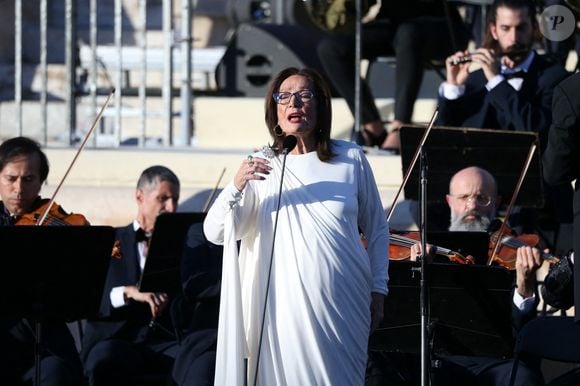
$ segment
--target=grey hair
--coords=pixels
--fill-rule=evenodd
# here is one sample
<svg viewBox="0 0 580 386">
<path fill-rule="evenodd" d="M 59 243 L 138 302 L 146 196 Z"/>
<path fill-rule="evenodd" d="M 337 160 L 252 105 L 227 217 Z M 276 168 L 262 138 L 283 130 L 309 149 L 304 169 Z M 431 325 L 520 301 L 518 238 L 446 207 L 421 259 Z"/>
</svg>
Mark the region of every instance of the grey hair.
<svg viewBox="0 0 580 386">
<path fill-rule="evenodd" d="M 180 182 L 178 178 L 173 171 L 168 168 L 164 166 L 159 165 L 155 165 L 148 168 L 143 171 L 137 183 L 137 189 L 146 190 L 150 190 L 156 186 L 161 182 L 166 181 L 180 188 Z"/>
</svg>

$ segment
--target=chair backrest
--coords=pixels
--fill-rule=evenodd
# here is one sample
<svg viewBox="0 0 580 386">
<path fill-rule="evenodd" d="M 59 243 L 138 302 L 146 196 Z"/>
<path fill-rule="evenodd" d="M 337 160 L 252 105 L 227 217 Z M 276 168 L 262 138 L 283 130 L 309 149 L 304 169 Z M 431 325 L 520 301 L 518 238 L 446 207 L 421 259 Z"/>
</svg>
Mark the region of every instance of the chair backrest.
<svg viewBox="0 0 580 386">
<path fill-rule="evenodd" d="M 539 317 L 527 323 L 520 332 L 517 339 L 515 349 L 515 354 L 530 354 L 542 358 L 558 361 L 572 363 L 580 363 L 580 325 L 575 323 L 573 317 L 567 317 L 550 316 L 546 317 Z"/>
</svg>

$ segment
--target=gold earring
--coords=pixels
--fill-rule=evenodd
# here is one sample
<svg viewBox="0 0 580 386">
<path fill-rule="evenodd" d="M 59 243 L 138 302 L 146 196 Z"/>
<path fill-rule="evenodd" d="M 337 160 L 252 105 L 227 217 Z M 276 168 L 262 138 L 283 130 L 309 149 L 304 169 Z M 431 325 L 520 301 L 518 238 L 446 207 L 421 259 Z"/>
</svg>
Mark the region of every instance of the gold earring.
<svg viewBox="0 0 580 386">
<path fill-rule="evenodd" d="M 279 137 L 283 136 L 284 132 L 283 131 L 279 125 L 276 125 L 274 129 L 274 132 L 277 137 Z"/>
</svg>

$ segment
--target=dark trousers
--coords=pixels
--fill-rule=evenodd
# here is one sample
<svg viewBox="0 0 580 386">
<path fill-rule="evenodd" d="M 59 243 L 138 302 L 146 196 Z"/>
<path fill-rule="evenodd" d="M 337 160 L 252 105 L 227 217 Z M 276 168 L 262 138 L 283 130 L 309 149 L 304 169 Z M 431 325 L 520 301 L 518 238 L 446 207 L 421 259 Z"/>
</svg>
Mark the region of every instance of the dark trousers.
<svg viewBox="0 0 580 386">
<path fill-rule="evenodd" d="M 467 385 L 482 386 L 491 386 L 508 385 L 510 378 L 513 361 L 508 359 L 504 360 L 495 358 L 475 356 L 447 356 L 439 359 L 440 367 L 431 369 L 431 384 L 435 386 L 463 386 Z M 421 370 L 420 355 L 412 354 L 385 352 L 371 352 L 368 363 L 365 386 L 419 386 L 421 382 Z M 537 367 L 523 360 L 518 368 L 515 386 L 544 386 L 542 375 Z"/>
<path fill-rule="evenodd" d="M 448 25 L 443 17 L 419 17 L 399 24 L 384 20 L 379 20 L 364 25 L 361 39 L 362 57 L 371 61 L 381 56 L 396 56 L 395 119 L 405 122 L 411 122 L 414 104 L 422 81 L 425 61 L 432 59 L 442 59 L 453 52 Z M 318 47 L 319 58 L 329 80 L 346 101 L 354 115 L 354 90 L 355 44 L 354 35 L 330 35 L 322 40 Z M 363 124 L 380 119 L 380 115 L 374 103 L 374 98 L 368 84 L 361 82 L 361 114 Z M 461 36 L 461 42 L 467 41 L 466 36 Z"/>
<path fill-rule="evenodd" d="M 89 379 L 90 386 L 109 386 L 132 385 L 141 377 L 153 376 L 162 378 L 164 383 L 171 385 L 171 369 L 178 350 L 177 342 L 171 342 L 147 345 L 143 343 L 134 343 L 117 339 L 110 339 L 98 343 L 89 351 L 85 364 L 85 374 Z"/>
<path fill-rule="evenodd" d="M 41 385 L 46 386 L 77 386 L 82 384 L 82 367 L 72 338 L 64 322 L 45 322 L 42 329 L 41 356 L 40 366 L 41 372 Z M 31 323 L 26 320 L 14 321 L 0 321 L 0 383 L 8 385 L 32 385 L 35 377 L 35 341 Z"/>
<path fill-rule="evenodd" d="M 471 356 L 450 356 L 442 359 L 442 364 L 441 368 L 437 370 L 436 375 L 435 384 L 449 386 L 472 385 L 485 386 L 508 385 L 509 383 L 513 361 L 509 359 L 503 360 L 494 358 Z M 521 361 L 517 373 L 515 384 L 517 386 L 543 386 L 544 382 L 541 373 L 534 365 Z"/>
<path fill-rule="evenodd" d="M 173 374 L 175 381 L 182 386 L 210 386 L 214 384 L 216 352 L 217 336 L 217 329 L 205 329 L 190 333 L 181 343 L 179 352 L 174 365 Z"/>
</svg>

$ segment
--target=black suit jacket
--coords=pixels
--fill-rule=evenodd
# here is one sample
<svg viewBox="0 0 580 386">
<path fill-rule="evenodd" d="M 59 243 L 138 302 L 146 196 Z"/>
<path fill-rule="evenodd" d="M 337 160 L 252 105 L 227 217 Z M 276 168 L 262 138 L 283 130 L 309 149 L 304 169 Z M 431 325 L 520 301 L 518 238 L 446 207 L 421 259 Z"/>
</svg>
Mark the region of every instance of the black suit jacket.
<svg viewBox="0 0 580 386">
<path fill-rule="evenodd" d="M 110 292 L 114 287 L 134 285 L 138 284 L 141 273 L 139 265 L 139 257 L 133 224 L 116 229 L 116 238 L 120 243 L 122 257 L 120 259 L 112 258 L 110 262 L 101 303 L 99 320 L 87 321 L 81 356 L 84 363 L 88 353 L 94 345 L 103 340 L 110 339 L 120 339 L 132 342 L 138 342 L 145 339 L 151 316 L 149 306 L 143 303 L 131 302 L 127 305 L 117 309 L 112 307 L 110 299 Z M 162 322 L 167 323 L 168 318 L 165 312 Z"/>
<path fill-rule="evenodd" d="M 548 184 L 556 184 L 569 183 L 576 179 L 573 203 L 574 219 L 574 229 L 573 246 L 576 256 L 580 256 L 580 183 L 577 179 L 580 178 L 580 73 L 576 73 L 558 85 L 554 90 L 553 107 L 553 121 L 550 128 L 547 148 L 543 158 L 543 166 L 544 178 Z M 574 293 L 576 314 L 576 320 L 580 322 L 580 264 L 576 258 L 574 277 L 575 277 Z"/>
<path fill-rule="evenodd" d="M 455 100 L 449 100 L 439 97 L 439 107 L 438 124 L 448 126 L 482 128 L 522 131 L 538 132 L 540 136 L 541 147 L 545 146 L 547 138 L 547 132 L 552 118 L 551 106 L 554 87 L 568 75 L 564 67 L 549 60 L 544 56 L 536 54 L 525 78 L 521 89 L 517 92 L 507 81 L 503 81 L 490 91 L 485 88 L 487 80 L 481 69 L 470 74 L 465 85 L 465 92 L 463 96 Z"/>
</svg>

